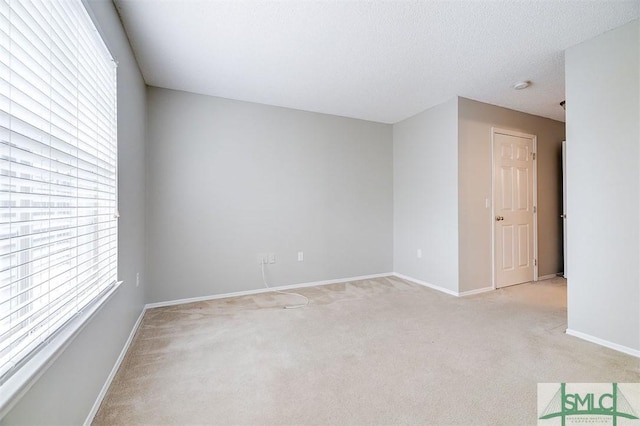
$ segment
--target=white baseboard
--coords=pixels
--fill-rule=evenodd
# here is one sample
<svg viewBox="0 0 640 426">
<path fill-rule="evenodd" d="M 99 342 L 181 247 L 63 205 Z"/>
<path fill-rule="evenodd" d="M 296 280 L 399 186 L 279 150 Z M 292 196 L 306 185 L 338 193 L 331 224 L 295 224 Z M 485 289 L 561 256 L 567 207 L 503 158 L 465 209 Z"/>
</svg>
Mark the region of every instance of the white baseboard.
<svg viewBox="0 0 640 426">
<path fill-rule="evenodd" d="M 401 274 L 394 272 L 393 275 L 401 279 L 423 286 L 457 297 L 459 296 L 458 292 L 447 289 L 443 287 L 439 286 L 420 280 Z"/>
<path fill-rule="evenodd" d="M 635 357 L 640 358 L 640 350 L 628 347 L 615 343 L 584 333 L 570 329 L 566 329 L 566 334 L 600 345 Z"/>
<path fill-rule="evenodd" d="M 413 283 L 433 289 L 456 297 L 463 297 L 486 292 L 493 291 L 494 289 L 492 286 L 462 292 L 458 292 L 417 279 L 401 274 L 393 272 L 393 275 L 397 277 Z"/>
<path fill-rule="evenodd" d="M 84 423 L 85 426 L 89 426 L 93 422 L 94 418 L 98 411 L 103 400 L 106 395 L 111 384 L 129 348 L 146 312 L 146 306 L 142 311 L 134 325 L 128 338 L 102 388 L 97 398 Z"/>
<path fill-rule="evenodd" d="M 489 292 L 495 290 L 492 286 L 488 286 L 490 287 L 486 287 L 457 293 L 459 294 L 457 295 L 461 297 L 468 296 L 482 293 Z"/>
<path fill-rule="evenodd" d="M 283 291 L 301 288 L 325 285 L 341 283 L 392 276 L 394 273 L 385 273 L 352 277 L 303 283 L 265 288 L 235 292 L 218 294 L 191 298 L 179 299 L 167 301 L 145 304 L 145 309 L 178 305 L 183 304 L 211 300 L 250 295 L 265 293 L 275 291 Z"/>
</svg>

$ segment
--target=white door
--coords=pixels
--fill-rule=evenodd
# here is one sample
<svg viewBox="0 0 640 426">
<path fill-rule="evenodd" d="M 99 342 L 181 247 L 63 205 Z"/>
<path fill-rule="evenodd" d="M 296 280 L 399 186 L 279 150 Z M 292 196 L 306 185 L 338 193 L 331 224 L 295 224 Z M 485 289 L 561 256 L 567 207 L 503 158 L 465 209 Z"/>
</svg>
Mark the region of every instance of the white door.
<svg viewBox="0 0 640 426">
<path fill-rule="evenodd" d="M 494 238 L 495 284 L 497 288 L 535 280 L 536 267 L 535 220 L 535 136 L 525 135 L 494 129 L 493 138 L 493 158 Z"/>
</svg>

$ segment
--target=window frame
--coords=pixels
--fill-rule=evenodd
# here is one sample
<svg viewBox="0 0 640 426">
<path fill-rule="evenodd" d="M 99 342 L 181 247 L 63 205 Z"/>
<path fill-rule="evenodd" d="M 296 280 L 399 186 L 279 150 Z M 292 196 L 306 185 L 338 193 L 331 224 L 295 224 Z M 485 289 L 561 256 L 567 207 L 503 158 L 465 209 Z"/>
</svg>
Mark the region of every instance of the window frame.
<svg viewBox="0 0 640 426">
<path fill-rule="evenodd" d="M 87 303 L 69 319 L 17 363 L 10 373 L 5 375 L 0 382 L 0 419 L 4 417 L 20 399 L 37 381 L 73 341 L 115 294 L 119 289 L 122 283 L 118 278 L 119 243 L 118 224 L 119 220 L 118 203 L 118 96 L 117 81 L 118 77 L 117 62 L 107 39 L 104 35 L 90 6 L 86 0 L 76 0 L 84 10 L 91 26 L 88 30 L 96 32 L 108 55 L 115 64 L 115 69 L 113 73 L 114 94 L 113 105 L 114 112 L 115 162 L 115 178 L 114 183 L 115 209 L 114 213 L 115 221 L 115 277 L 115 281 Z"/>
</svg>

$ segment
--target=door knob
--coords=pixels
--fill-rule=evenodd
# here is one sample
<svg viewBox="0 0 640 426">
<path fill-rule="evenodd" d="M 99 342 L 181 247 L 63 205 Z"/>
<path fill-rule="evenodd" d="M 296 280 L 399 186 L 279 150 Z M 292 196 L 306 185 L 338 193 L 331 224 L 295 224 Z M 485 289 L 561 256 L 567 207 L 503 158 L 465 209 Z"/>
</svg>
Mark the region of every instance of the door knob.
<svg viewBox="0 0 640 426">
<path fill-rule="evenodd" d="M 504 220 L 504 217 L 500 216 L 496 216 L 496 221 L 500 221 Z"/>
</svg>

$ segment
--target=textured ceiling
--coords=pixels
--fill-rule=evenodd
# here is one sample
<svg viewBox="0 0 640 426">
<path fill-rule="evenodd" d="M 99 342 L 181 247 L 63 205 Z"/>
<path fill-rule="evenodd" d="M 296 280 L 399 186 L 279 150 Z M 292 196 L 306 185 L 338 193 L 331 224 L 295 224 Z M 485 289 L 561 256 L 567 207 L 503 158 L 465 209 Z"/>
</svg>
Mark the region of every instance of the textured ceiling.
<svg viewBox="0 0 640 426">
<path fill-rule="evenodd" d="M 383 1 L 131 0 L 115 0 L 145 79 L 149 85 L 260 103 L 389 123 L 395 123 L 457 95 L 563 121 L 565 113 L 558 104 L 564 97 L 564 49 L 638 18 L 640 11 L 640 0 L 630 1 Z M 515 91 L 510 86 L 519 80 L 529 80 L 533 83 L 527 90 Z"/>
</svg>

